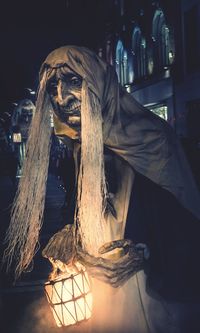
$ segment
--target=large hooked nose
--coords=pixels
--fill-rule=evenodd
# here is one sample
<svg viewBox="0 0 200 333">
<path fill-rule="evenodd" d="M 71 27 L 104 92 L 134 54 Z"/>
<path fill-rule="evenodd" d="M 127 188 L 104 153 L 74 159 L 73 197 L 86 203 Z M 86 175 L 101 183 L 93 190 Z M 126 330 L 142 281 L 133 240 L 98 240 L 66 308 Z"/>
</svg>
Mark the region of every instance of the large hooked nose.
<svg viewBox="0 0 200 333">
<path fill-rule="evenodd" d="M 58 81 L 57 90 L 57 100 L 59 105 L 62 106 L 66 106 L 72 102 L 74 98 L 74 97 L 71 93 L 70 94 L 66 88 L 64 83 L 60 80 Z"/>
</svg>

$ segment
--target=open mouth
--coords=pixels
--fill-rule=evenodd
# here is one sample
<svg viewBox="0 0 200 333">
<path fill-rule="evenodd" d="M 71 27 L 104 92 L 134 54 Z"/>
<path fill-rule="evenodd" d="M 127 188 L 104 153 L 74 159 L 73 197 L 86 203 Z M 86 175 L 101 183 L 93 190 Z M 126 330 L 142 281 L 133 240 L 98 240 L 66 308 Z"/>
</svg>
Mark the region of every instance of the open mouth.
<svg viewBox="0 0 200 333">
<path fill-rule="evenodd" d="M 66 111 L 70 113 L 71 112 L 73 112 L 77 110 L 80 110 L 81 106 L 81 104 L 79 103 L 73 103 L 73 105 L 68 107 L 67 107 Z"/>
<path fill-rule="evenodd" d="M 69 108 L 60 110 L 60 116 L 61 116 L 63 121 L 72 126 L 80 126 L 81 120 L 81 116 L 80 109 L 81 105 L 79 104 Z"/>
<path fill-rule="evenodd" d="M 63 112 L 67 115 L 80 115 L 80 106 L 72 109 L 63 110 Z"/>
<path fill-rule="evenodd" d="M 68 116 L 67 123 L 74 126 L 79 126 L 81 122 L 81 119 L 80 114 L 78 115 L 72 115 Z"/>
</svg>

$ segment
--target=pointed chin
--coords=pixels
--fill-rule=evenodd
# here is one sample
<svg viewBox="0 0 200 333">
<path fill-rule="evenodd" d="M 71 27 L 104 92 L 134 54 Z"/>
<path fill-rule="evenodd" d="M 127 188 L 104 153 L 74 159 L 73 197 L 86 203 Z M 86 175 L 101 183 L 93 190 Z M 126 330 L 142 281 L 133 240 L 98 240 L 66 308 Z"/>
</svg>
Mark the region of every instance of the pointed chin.
<svg viewBox="0 0 200 333">
<path fill-rule="evenodd" d="M 68 124 L 68 122 L 67 121 L 63 121 L 54 113 L 53 113 L 54 131 L 56 136 L 57 136 L 61 139 L 67 136 L 67 137 L 72 139 L 74 140 L 78 140 L 80 137 L 81 125 L 80 121 L 75 125 Z"/>
</svg>

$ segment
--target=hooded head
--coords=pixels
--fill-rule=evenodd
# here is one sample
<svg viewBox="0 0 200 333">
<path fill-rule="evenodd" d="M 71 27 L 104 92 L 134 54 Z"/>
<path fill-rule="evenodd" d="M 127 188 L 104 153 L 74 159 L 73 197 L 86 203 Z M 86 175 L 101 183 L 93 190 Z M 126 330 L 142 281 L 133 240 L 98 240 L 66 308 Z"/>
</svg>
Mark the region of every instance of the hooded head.
<svg viewBox="0 0 200 333">
<path fill-rule="evenodd" d="M 99 246 L 110 240 L 103 218 L 106 202 L 106 186 L 104 168 L 104 138 L 108 129 L 107 110 L 115 111 L 116 99 L 114 96 L 118 90 L 113 87 L 111 94 L 111 85 L 118 87 L 118 82 L 116 74 L 113 68 L 104 62 L 95 54 L 86 48 L 80 47 L 69 46 L 67 47 L 62 47 L 52 52 L 47 58 L 43 64 L 40 73 L 41 79 L 45 74 L 47 78 L 46 87 L 47 93 L 51 102 L 54 120 L 54 129 L 56 134 L 64 140 L 66 136 L 76 143 L 80 143 L 81 147 L 81 154 L 78 178 L 78 188 L 76 220 L 78 222 L 83 244 L 89 253 L 97 256 Z M 109 104 L 113 104 L 112 108 L 108 107 Z M 112 113 L 108 116 L 112 118 Z"/>
<path fill-rule="evenodd" d="M 46 71 L 47 75 L 47 90 L 53 105 L 54 113 L 55 131 L 57 135 L 64 136 L 74 139 L 78 139 L 80 136 L 80 124 L 81 88 L 84 83 L 89 91 L 95 96 L 98 101 L 102 118 L 104 139 L 108 134 L 109 126 L 112 122 L 114 115 L 116 116 L 117 105 L 118 83 L 117 76 L 113 68 L 100 59 L 95 53 L 83 47 L 73 46 L 66 46 L 55 50 L 49 54 L 41 67 L 40 74 L 40 80 Z"/>
</svg>

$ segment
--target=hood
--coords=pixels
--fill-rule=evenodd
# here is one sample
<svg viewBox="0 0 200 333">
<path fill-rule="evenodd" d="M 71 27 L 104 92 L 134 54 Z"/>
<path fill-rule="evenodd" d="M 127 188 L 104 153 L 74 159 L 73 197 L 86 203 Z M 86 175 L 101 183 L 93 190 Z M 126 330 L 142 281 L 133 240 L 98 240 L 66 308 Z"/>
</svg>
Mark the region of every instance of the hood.
<svg viewBox="0 0 200 333">
<path fill-rule="evenodd" d="M 189 210 L 200 219 L 200 196 L 192 175 L 187 161 L 179 141 L 170 125 L 166 122 L 141 105 L 128 93 L 118 83 L 117 76 L 113 67 L 106 63 L 93 52 L 83 47 L 73 46 L 64 46 L 50 53 L 42 65 L 39 76 L 43 76 L 43 72 L 57 68 L 61 66 L 66 65 L 84 79 L 87 83 L 88 87 L 98 98 L 100 102 L 103 121 L 103 129 L 104 145 L 118 156 L 126 161 L 133 169 L 142 174 L 173 194 L 185 208 Z"/>
</svg>

